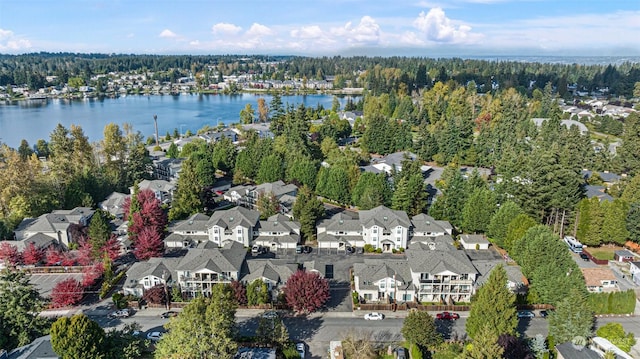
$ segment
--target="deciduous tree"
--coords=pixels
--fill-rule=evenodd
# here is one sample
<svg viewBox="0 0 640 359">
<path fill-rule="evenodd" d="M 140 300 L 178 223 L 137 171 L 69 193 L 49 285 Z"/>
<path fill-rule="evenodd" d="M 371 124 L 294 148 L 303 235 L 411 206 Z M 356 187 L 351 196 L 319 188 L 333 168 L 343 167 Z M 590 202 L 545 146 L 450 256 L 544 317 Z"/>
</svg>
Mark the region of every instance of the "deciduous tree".
<svg viewBox="0 0 640 359">
<path fill-rule="evenodd" d="M 19 251 L 18 251 L 17 247 L 13 245 L 8 241 L 0 242 L 0 260 L 4 261 L 4 264 L 8 266 L 15 266 L 21 263 L 22 259 Z"/>
<path fill-rule="evenodd" d="M 247 304 L 251 306 L 269 303 L 269 293 L 268 288 L 265 282 L 260 279 L 256 279 L 248 285 L 246 290 Z"/>
<path fill-rule="evenodd" d="M 134 248 L 133 252 L 137 259 L 142 260 L 146 260 L 152 257 L 161 257 L 164 251 L 164 243 L 160 234 L 154 229 L 149 227 L 145 227 L 138 235 L 134 244 Z"/>
<path fill-rule="evenodd" d="M 73 306 L 79 304 L 83 297 L 84 293 L 84 288 L 80 282 L 72 278 L 69 278 L 64 280 L 57 283 L 53 288 L 51 294 L 51 305 L 54 307 L 62 307 Z"/>
<path fill-rule="evenodd" d="M 328 281 L 316 273 L 299 270 L 288 278 L 284 289 L 284 293 L 287 304 L 295 311 L 301 313 L 311 313 L 322 307 L 328 300 L 330 296 Z"/>
<path fill-rule="evenodd" d="M 36 265 L 40 263 L 44 258 L 44 251 L 36 246 L 33 242 L 30 242 L 23 251 L 22 256 L 24 264 L 29 265 Z"/>
<path fill-rule="evenodd" d="M 596 333 L 597 336 L 604 338 L 608 340 L 622 350 L 628 353 L 630 352 L 632 347 L 636 344 L 636 340 L 632 332 L 625 333 L 623 326 L 619 323 L 608 323 L 598 329 Z"/>
<path fill-rule="evenodd" d="M 247 290 L 245 286 L 242 282 L 234 280 L 233 280 L 230 285 L 233 291 L 234 297 L 238 306 L 240 306 L 247 305 Z"/>
</svg>

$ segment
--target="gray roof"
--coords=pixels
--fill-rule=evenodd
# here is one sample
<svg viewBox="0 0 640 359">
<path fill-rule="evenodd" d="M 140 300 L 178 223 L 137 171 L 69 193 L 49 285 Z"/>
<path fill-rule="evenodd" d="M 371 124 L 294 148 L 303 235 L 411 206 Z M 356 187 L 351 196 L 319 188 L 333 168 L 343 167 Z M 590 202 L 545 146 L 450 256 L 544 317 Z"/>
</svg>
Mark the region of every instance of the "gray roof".
<svg viewBox="0 0 640 359">
<path fill-rule="evenodd" d="M 567 342 L 554 346 L 564 359 L 601 359 L 601 356 L 599 354 L 585 346 L 586 347 L 579 348 L 574 345 L 570 342 Z"/>
<path fill-rule="evenodd" d="M 360 222 L 364 227 L 369 228 L 375 225 L 388 229 L 400 226 L 408 228 L 412 225 L 407 214 L 403 211 L 390 209 L 384 206 L 379 206 L 370 210 L 360 211 Z"/>
<path fill-rule="evenodd" d="M 320 242 L 344 242 L 353 245 L 358 241 L 362 241 L 362 236 L 358 236 L 336 235 L 337 236 L 326 234 L 328 233 L 320 233 L 317 237 L 317 241 Z"/>
<path fill-rule="evenodd" d="M 176 269 L 181 270 L 195 271 L 203 269 L 208 269 L 217 273 L 228 272 L 240 272 L 246 255 L 246 251 L 240 242 L 231 241 L 226 243 L 224 247 L 220 248 L 205 248 L 201 247 L 190 249 L 180 262 Z"/>
<path fill-rule="evenodd" d="M 281 214 L 276 214 L 263 221 L 260 221 L 260 232 L 284 232 L 292 234 L 299 233 L 300 229 L 300 223 L 292 220 L 285 216 Z"/>
<path fill-rule="evenodd" d="M 634 257 L 634 254 L 628 250 L 616 250 L 615 253 L 617 255 L 620 257 Z"/>
<path fill-rule="evenodd" d="M 247 261 L 249 273 L 242 278 L 242 281 L 249 283 L 257 279 L 265 278 L 277 283 L 284 284 L 289 278 L 293 274 L 298 270 L 298 265 L 294 263 L 290 263 L 282 261 L 266 259 L 268 260 L 257 259 L 259 260 L 251 260 Z"/>
<path fill-rule="evenodd" d="M 353 267 L 354 276 L 358 276 L 358 286 L 362 289 L 375 289 L 378 287 L 372 284 L 381 279 L 394 277 L 398 280 L 404 283 L 404 286 L 409 286 L 412 280 L 408 263 L 404 260 L 374 259 L 365 259 L 364 263 L 355 263 Z"/>
<path fill-rule="evenodd" d="M 452 244 L 443 242 L 435 241 L 433 245 L 426 243 L 413 243 L 406 252 L 408 262 L 412 272 L 417 273 L 426 273 L 435 274 L 447 271 L 460 274 L 468 273 L 476 275 L 477 271 L 464 251 L 455 249 Z"/>
<path fill-rule="evenodd" d="M 187 219 L 181 221 L 177 221 L 169 225 L 169 232 L 184 231 L 207 231 L 207 222 L 209 221 L 210 217 L 205 214 L 199 213 L 193 215 Z"/>
<path fill-rule="evenodd" d="M 293 184 L 286 184 L 280 180 L 275 182 L 269 183 L 264 183 L 259 185 L 255 187 L 255 191 L 262 193 L 271 193 L 277 198 L 287 193 L 293 192 L 297 191 L 298 187 Z"/>
<path fill-rule="evenodd" d="M 480 260 L 476 261 L 472 261 L 472 263 L 480 274 L 476 282 L 476 284 L 480 285 L 486 282 L 491 272 L 495 268 L 503 262 L 500 261 L 486 260 Z M 507 275 L 508 280 L 514 283 L 524 283 L 524 277 L 521 270 L 519 266 L 505 265 L 503 267 Z"/>
<path fill-rule="evenodd" d="M 29 218 L 23 220 L 15 231 L 20 232 L 28 231 L 33 232 L 51 232 L 66 231 L 70 224 L 73 223 L 78 224 L 82 218 L 87 218 L 92 216 L 95 211 L 93 209 L 85 207 L 77 207 L 71 210 L 56 210 L 50 213 L 41 215 L 37 218 Z"/>
<path fill-rule="evenodd" d="M 148 189 L 153 191 L 170 192 L 174 190 L 176 186 L 172 183 L 164 180 L 144 180 L 139 183 L 137 187 L 141 190 L 145 190 Z"/>
<path fill-rule="evenodd" d="M 324 227 L 328 230 L 333 231 L 337 231 L 341 230 L 348 231 L 362 231 L 362 225 L 359 219 L 353 219 L 353 218 L 341 212 L 340 212 L 327 219 L 320 221 L 317 226 L 320 227 Z"/>
<path fill-rule="evenodd" d="M 104 210 L 115 216 L 123 215 L 123 207 L 125 199 L 131 195 L 118 192 L 112 192 L 107 198 L 99 204 L 99 207 Z"/>
<path fill-rule="evenodd" d="M 446 221 L 437 221 L 432 217 L 425 214 L 419 214 L 411 218 L 411 222 L 414 229 L 414 231 L 435 233 L 442 232 L 447 233 L 447 229 L 441 225 L 442 222 L 449 223 Z M 450 223 L 448 227 L 451 227 Z"/>
<path fill-rule="evenodd" d="M 585 195 L 587 198 L 591 198 L 595 197 L 599 198 L 600 201 L 613 201 L 613 197 L 606 193 L 605 194 L 606 187 L 603 186 L 587 185 L 583 188 L 585 188 Z"/>
<path fill-rule="evenodd" d="M 51 343 L 51 336 L 47 335 L 36 339 L 31 343 L 13 350 L 8 354 L 8 359 L 49 359 L 58 358 L 58 355 L 53 351 Z"/>
<path fill-rule="evenodd" d="M 314 271 L 319 272 L 322 277 L 324 277 L 326 272 L 326 263 L 315 260 L 310 260 L 312 261 L 307 261 L 303 262 L 303 267 L 305 271 Z"/>
<path fill-rule="evenodd" d="M 178 242 L 183 243 L 187 242 L 190 243 L 194 243 L 209 242 L 207 235 L 184 235 L 176 233 L 172 233 L 163 239 L 165 243 L 173 243 Z"/>
<path fill-rule="evenodd" d="M 36 248 L 41 249 L 46 249 L 52 245 L 57 244 L 57 240 L 54 238 L 41 233 L 37 233 L 27 238 L 22 240 L 18 240 L 0 241 L 0 243 L 6 242 L 16 247 L 19 251 L 23 251 L 30 243 L 34 244 Z"/>
<path fill-rule="evenodd" d="M 464 241 L 467 244 L 489 244 L 489 241 L 483 236 L 485 235 L 471 234 L 460 234 L 460 239 Z"/>
<path fill-rule="evenodd" d="M 126 287 L 135 287 L 138 285 L 138 281 L 143 278 L 150 275 L 160 278 L 162 278 L 164 274 L 167 281 L 171 278 L 175 278 L 175 269 L 176 269 L 181 258 L 150 258 L 149 260 L 142 262 L 136 262 L 126 272 L 127 279 L 124 285 Z"/>
<path fill-rule="evenodd" d="M 258 224 L 260 215 L 259 211 L 252 210 L 238 206 L 233 208 L 214 212 L 208 222 L 207 227 L 210 228 L 216 225 L 223 228 L 234 228 L 237 226 L 241 226 L 247 228 L 254 227 Z"/>
</svg>

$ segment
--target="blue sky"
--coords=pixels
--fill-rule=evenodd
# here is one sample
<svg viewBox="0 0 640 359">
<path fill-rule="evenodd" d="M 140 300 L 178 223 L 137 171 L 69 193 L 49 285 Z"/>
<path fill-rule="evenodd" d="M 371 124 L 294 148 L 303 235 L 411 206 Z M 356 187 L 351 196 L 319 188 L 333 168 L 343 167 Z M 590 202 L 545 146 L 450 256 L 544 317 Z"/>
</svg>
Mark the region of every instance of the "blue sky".
<svg viewBox="0 0 640 359">
<path fill-rule="evenodd" d="M 337 0 L 85 0 L 0 0 L 0 53 L 12 54 L 45 51 L 154 54 L 267 54 L 324 56 L 343 55 L 408 55 L 431 56 L 464 55 L 640 55 L 640 5 L 637 0 Z"/>
</svg>

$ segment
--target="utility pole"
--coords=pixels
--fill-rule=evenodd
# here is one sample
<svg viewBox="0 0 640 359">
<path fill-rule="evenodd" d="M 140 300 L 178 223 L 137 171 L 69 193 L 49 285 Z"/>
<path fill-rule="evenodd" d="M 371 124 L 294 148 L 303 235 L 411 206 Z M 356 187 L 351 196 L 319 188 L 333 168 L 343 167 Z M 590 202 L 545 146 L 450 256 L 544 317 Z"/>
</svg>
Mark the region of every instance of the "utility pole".
<svg viewBox="0 0 640 359">
<path fill-rule="evenodd" d="M 157 119 L 157 115 L 155 114 L 153 115 L 155 126 L 155 132 L 156 142 L 156 146 L 159 146 L 159 137 L 158 132 Z"/>
</svg>

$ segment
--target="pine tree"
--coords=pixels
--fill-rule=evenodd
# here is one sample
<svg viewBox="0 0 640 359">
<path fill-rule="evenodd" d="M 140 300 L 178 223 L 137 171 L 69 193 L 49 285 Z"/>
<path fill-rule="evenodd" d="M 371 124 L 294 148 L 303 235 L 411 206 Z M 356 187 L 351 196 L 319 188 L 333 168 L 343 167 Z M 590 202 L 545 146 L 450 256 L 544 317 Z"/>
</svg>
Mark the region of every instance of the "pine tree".
<svg viewBox="0 0 640 359">
<path fill-rule="evenodd" d="M 623 201 L 619 199 L 616 199 L 612 202 L 603 202 L 602 204 L 604 215 L 602 226 L 602 238 L 607 240 L 607 242 L 623 245 L 629 237 L 629 232 L 626 227 L 626 218 L 629 211 L 629 206 Z"/>
<path fill-rule="evenodd" d="M 292 210 L 295 219 L 300 223 L 301 227 L 300 229 L 302 237 L 304 241 L 311 241 L 315 239 L 316 221 L 324 215 L 324 206 L 317 198 L 317 196 L 306 186 L 303 187 L 299 189 L 297 197 Z"/>
<path fill-rule="evenodd" d="M 486 283 L 479 288 L 476 298 L 466 323 L 466 330 L 469 337 L 474 338 L 483 330 L 488 331 L 490 335 L 495 336 L 496 342 L 498 335 L 505 334 L 515 335 L 518 322 L 516 314 L 516 309 L 515 305 L 516 297 L 507 287 L 507 277 L 505 269 L 500 265 L 492 270 Z M 486 325 L 488 328 L 483 329 Z"/>
<path fill-rule="evenodd" d="M 504 350 L 497 342 L 498 341 L 498 337 L 493 329 L 488 325 L 483 325 L 479 330 L 472 343 L 467 345 L 462 355 L 462 358 L 469 359 L 502 359 Z"/>
<path fill-rule="evenodd" d="M 515 203 L 511 201 L 507 201 L 501 205 L 497 212 L 493 214 L 487 228 L 487 234 L 498 246 L 503 247 L 507 234 L 507 229 L 510 222 L 522 212 L 521 208 Z"/>
<path fill-rule="evenodd" d="M 480 188 L 473 191 L 469 197 L 463 209 L 462 229 L 467 232 L 479 232 L 484 233 L 496 208 L 495 199 L 491 190 Z"/>
<path fill-rule="evenodd" d="M 549 315 L 549 335 L 553 337 L 556 343 L 563 343 L 571 340 L 577 336 L 581 336 L 587 338 L 591 337 L 593 332 L 594 320 L 593 314 L 587 304 L 585 295 L 577 291 L 573 291 L 556 305 L 556 310 Z"/>
<path fill-rule="evenodd" d="M 280 180 L 284 178 L 284 170 L 283 163 L 281 158 L 278 154 L 272 153 L 274 154 L 269 154 L 264 157 L 261 162 L 257 174 L 256 181 L 259 183 L 267 183 L 274 182 Z"/>
<path fill-rule="evenodd" d="M 191 157 L 185 161 L 184 161 L 177 184 L 177 189 L 174 196 L 169 214 L 169 220 L 175 220 L 184 219 L 203 210 L 203 205 L 201 196 L 203 187 L 202 186 L 195 167 L 197 162 Z"/>
<path fill-rule="evenodd" d="M 404 338 L 411 343 L 419 346 L 423 351 L 432 349 L 443 341 L 442 337 L 437 330 L 434 319 L 428 312 L 423 311 L 411 310 L 404 320 L 401 332 Z"/>
</svg>

